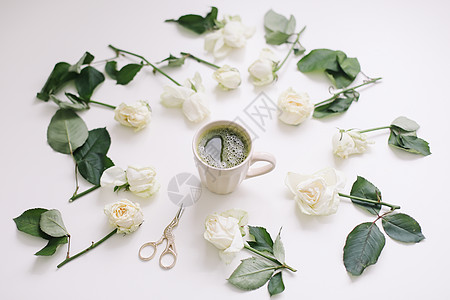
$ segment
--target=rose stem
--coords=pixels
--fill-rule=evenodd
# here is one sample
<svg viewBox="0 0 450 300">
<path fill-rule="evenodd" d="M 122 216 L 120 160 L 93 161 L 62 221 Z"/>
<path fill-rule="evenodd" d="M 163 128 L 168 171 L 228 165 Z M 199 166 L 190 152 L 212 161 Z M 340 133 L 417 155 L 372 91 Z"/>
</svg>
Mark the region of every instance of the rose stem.
<svg viewBox="0 0 450 300">
<path fill-rule="evenodd" d="M 219 66 L 214 64 L 199 58 L 191 54 L 192 53 L 181 52 L 180 54 L 186 57 L 188 57 L 195 60 L 200 63 L 203 63 L 214 68 L 218 69 L 221 67 Z"/>
<path fill-rule="evenodd" d="M 386 129 L 390 129 L 391 128 L 390 124 L 389 126 L 378 127 L 370 129 L 369 129 L 358 131 L 360 133 L 365 133 L 378 130 Z"/>
<path fill-rule="evenodd" d="M 281 68 L 284 64 L 292 52 L 295 46 L 299 40 L 299 38 L 301 34 L 306 28 L 306 26 L 304 26 L 297 35 L 296 40 L 293 42 L 291 47 L 288 53 L 282 62 L 274 71 L 275 72 L 276 72 L 281 69 Z"/>
<path fill-rule="evenodd" d="M 244 248 L 257 254 L 279 265 L 292 271 L 292 272 L 296 272 L 297 270 L 284 263 L 279 262 L 278 260 L 272 257 L 268 256 L 262 252 L 249 246 L 250 245 L 246 244 L 245 243 Z"/>
<path fill-rule="evenodd" d="M 108 104 L 92 100 L 89 100 L 89 103 L 92 103 L 104 106 L 109 108 L 116 109 L 116 106 L 115 106 Z"/>
<path fill-rule="evenodd" d="M 111 45 L 109 45 L 110 48 L 114 50 L 117 54 L 119 53 L 123 53 L 127 54 L 140 58 L 153 68 L 153 69 L 166 77 L 174 83 L 179 86 L 181 86 L 182 85 L 175 80 L 160 69 L 153 64 L 148 61 L 147 59 L 142 56 L 125 50 L 119 49 Z"/>
<path fill-rule="evenodd" d="M 392 210 L 400 209 L 400 206 L 395 205 L 383 202 L 370 199 L 363 198 L 350 195 L 347 195 L 342 193 L 339 193 L 338 192 L 339 196 L 348 198 L 364 202 L 373 204 L 377 204 L 386 206 L 391 207 Z"/>
<path fill-rule="evenodd" d="M 69 200 L 69 202 L 72 202 L 77 199 L 101 187 L 99 186 L 101 185 L 96 185 L 80 193 L 75 193 Z"/>
<path fill-rule="evenodd" d="M 117 229 L 115 229 L 107 235 L 96 243 L 92 243 L 92 245 L 80 252 L 73 256 L 67 258 L 56 267 L 59 268 L 63 266 L 72 260 L 80 256 L 93 249 L 105 241 L 112 236 L 117 232 Z"/>
<path fill-rule="evenodd" d="M 336 93 L 331 97 L 325 100 L 318 103 L 314 104 L 315 107 L 317 107 L 328 102 L 330 102 L 334 100 L 341 94 L 349 91 L 353 91 L 361 87 L 375 82 L 382 79 L 383 78 L 379 77 L 364 82 L 364 83 L 361 84 L 353 87 L 342 90 L 340 92 Z"/>
</svg>

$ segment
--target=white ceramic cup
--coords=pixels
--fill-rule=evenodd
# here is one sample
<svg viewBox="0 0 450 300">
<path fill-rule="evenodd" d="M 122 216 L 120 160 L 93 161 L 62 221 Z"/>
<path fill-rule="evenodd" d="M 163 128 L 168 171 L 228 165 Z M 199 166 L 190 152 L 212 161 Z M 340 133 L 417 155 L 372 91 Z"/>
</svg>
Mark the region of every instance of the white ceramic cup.
<svg viewBox="0 0 450 300">
<path fill-rule="evenodd" d="M 247 130 L 240 125 L 231 121 L 221 120 L 209 123 L 200 128 L 193 138 L 192 147 L 194 155 L 194 159 L 199 173 L 202 184 L 207 187 L 209 191 L 219 194 L 227 194 L 233 192 L 243 180 L 265 174 L 273 170 L 276 164 L 276 159 L 272 154 L 263 152 L 254 152 L 251 138 Z M 197 148 L 204 133 L 215 127 L 220 127 L 224 126 L 231 128 L 240 133 L 245 138 L 249 148 L 248 155 L 242 163 L 236 166 L 229 168 L 217 168 L 209 165 L 201 159 L 197 151 Z M 251 167 L 251 165 L 259 161 L 268 162 L 265 165 L 257 167 Z"/>
</svg>

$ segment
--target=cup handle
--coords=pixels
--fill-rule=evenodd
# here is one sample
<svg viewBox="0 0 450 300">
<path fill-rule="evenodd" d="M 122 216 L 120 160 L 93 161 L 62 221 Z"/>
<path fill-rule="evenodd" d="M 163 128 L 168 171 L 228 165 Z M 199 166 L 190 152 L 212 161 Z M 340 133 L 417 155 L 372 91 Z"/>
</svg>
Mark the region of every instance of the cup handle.
<svg viewBox="0 0 450 300">
<path fill-rule="evenodd" d="M 252 156 L 250 164 L 250 167 L 247 174 L 245 178 L 246 179 L 254 177 L 265 174 L 271 171 L 275 168 L 276 163 L 276 159 L 275 158 L 272 154 L 264 152 L 255 152 Z M 264 161 L 269 163 L 264 165 L 265 166 L 251 168 L 251 165 L 258 161 Z"/>
</svg>

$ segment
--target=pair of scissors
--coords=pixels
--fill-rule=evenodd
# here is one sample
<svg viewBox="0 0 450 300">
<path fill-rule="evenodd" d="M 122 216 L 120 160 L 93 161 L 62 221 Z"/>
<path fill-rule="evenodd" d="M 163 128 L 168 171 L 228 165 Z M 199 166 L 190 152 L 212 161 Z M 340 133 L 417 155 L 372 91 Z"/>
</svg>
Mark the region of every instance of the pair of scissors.
<svg viewBox="0 0 450 300">
<path fill-rule="evenodd" d="M 174 218 L 164 230 L 162 237 L 158 241 L 154 242 L 148 242 L 143 244 L 140 248 L 138 253 L 141 260 L 146 261 L 153 259 L 155 257 L 157 250 L 157 246 L 161 244 L 166 239 L 166 247 L 161 254 L 159 261 L 160 267 L 164 269 L 170 269 L 174 267 L 176 263 L 177 259 L 177 252 L 176 252 L 174 236 L 172 232 L 174 228 L 178 225 L 179 221 L 184 210 L 183 203 Z M 171 255 L 174 261 L 169 265 L 164 265 L 162 260 L 165 255 Z M 142 250 L 147 247 L 152 247 L 153 251 L 151 255 L 147 256 L 142 255 Z"/>
</svg>

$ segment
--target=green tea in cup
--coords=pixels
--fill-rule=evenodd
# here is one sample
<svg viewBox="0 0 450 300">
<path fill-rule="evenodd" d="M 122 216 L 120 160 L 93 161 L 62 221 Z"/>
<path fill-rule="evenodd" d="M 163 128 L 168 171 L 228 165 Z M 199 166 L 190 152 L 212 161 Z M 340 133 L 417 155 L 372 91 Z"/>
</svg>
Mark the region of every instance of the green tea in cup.
<svg viewBox="0 0 450 300">
<path fill-rule="evenodd" d="M 248 138 L 234 127 L 230 126 L 217 126 L 209 129 L 200 136 L 197 148 L 197 152 L 202 161 L 212 167 L 220 169 L 225 169 L 232 168 L 241 164 L 247 157 L 249 153 L 249 143 Z"/>
</svg>

